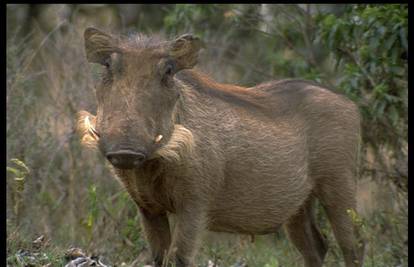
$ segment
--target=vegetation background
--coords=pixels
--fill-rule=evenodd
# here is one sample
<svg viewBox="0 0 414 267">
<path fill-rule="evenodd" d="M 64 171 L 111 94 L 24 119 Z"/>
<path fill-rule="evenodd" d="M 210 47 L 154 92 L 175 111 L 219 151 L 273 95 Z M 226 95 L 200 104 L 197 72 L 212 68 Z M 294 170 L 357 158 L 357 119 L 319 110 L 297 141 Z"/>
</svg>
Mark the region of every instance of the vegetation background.
<svg viewBox="0 0 414 267">
<path fill-rule="evenodd" d="M 273 5 L 269 4 L 153 5 L 110 5 L 106 4 L 72 5 L 66 4 L 46 5 L 9 4 L 7 8 L 7 266 L 64 266 L 64 251 L 70 247 L 79 247 L 91 254 L 101 256 L 103 262 L 118 266 L 142 266 L 148 250 L 142 236 L 137 210 L 127 194 L 106 169 L 103 157 L 98 153 L 82 149 L 74 129 L 76 111 L 83 109 L 96 113 L 93 86 L 94 67 L 86 63 L 82 36 L 85 28 L 92 25 L 117 34 L 136 32 L 161 35 L 167 38 L 190 32 L 200 36 L 207 45 L 201 55 L 199 68 L 221 82 L 234 83 L 249 86 L 272 79 L 301 78 L 315 81 L 346 95 L 359 105 L 363 118 L 363 136 L 358 195 L 358 215 L 354 220 L 362 225 L 365 237 L 368 241 L 364 266 L 407 266 L 408 221 L 407 194 L 407 107 L 408 6 L 396 4 L 372 5 Z M 209 233 L 198 259 L 199 266 L 246 266 L 253 267 L 302 266 L 300 255 L 287 240 L 284 231 L 274 235 L 258 236 L 251 243 L 249 237 Z M 342 257 L 322 210 L 318 209 L 317 216 L 323 232 L 328 238 L 330 247 L 325 266 L 343 266 Z M 44 238 L 33 243 L 42 234 Z"/>
</svg>

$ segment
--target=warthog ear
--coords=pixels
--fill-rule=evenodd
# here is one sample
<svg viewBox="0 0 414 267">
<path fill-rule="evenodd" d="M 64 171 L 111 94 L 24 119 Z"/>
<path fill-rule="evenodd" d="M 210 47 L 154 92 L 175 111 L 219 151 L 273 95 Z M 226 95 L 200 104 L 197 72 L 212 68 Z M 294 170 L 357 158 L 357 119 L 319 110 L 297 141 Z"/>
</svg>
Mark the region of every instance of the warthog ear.
<svg viewBox="0 0 414 267">
<path fill-rule="evenodd" d="M 176 61 L 177 67 L 178 70 L 191 68 L 195 66 L 197 62 L 198 55 L 198 51 L 204 46 L 203 42 L 197 37 L 193 36 L 189 34 L 186 34 L 179 37 L 175 41 L 170 42 L 169 49 L 169 55 L 173 57 Z"/>
<path fill-rule="evenodd" d="M 116 39 L 110 35 L 103 32 L 93 27 L 89 27 L 85 30 L 84 34 L 85 48 L 87 60 L 92 63 L 98 63 L 104 65 L 106 61 L 110 56 L 113 52 L 119 52 L 119 48 L 117 46 L 117 39 Z"/>
</svg>

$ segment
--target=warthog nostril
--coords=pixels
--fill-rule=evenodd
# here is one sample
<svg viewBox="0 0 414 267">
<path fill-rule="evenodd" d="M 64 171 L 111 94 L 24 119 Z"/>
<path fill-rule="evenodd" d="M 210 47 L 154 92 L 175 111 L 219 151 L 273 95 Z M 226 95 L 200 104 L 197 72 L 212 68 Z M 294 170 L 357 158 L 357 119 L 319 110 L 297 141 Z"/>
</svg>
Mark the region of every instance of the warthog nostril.
<svg viewBox="0 0 414 267">
<path fill-rule="evenodd" d="M 118 150 L 120 151 L 110 152 L 106 153 L 106 158 L 110 161 L 113 166 L 122 169 L 130 169 L 135 168 L 140 166 L 144 161 L 146 157 L 144 153 L 131 151 L 132 150 Z"/>
</svg>

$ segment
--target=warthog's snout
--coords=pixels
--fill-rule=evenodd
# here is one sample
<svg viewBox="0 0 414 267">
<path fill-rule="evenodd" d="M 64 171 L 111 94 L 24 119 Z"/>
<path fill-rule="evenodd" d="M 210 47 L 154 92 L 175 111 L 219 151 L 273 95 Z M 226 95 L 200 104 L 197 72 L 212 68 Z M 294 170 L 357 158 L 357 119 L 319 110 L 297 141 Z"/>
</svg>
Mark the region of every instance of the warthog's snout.
<svg viewBox="0 0 414 267">
<path fill-rule="evenodd" d="M 146 159 L 146 155 L 144 153 L 140 152 L 136 152 L 129 150 L 118 150 L 118 151 L 106 153 L 106 157 L 111 163 L 114 167 L 122 169 L 130 169 L 139 167 L 144 161 Z"/>
</svg>

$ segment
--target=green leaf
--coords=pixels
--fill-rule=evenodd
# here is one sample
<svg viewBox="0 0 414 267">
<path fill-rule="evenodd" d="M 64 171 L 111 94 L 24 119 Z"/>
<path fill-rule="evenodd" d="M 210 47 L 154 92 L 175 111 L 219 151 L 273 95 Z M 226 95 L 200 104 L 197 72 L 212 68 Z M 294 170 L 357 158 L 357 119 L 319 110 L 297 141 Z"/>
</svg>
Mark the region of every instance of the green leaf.
<svg viewBox="0 0 414 267">
<path fill-rule="evenodd" d="M 399 115 L 397 110 L 395 106 L 391 106 L 388 111 L 389 116 L 393 125 L 395 126 L 398 122 L 399 118 Z"/>
<path fill-rule="evenodd" d="M 408 42 L 406 28 L 402 27 L 400 30 L 399 34 L 400 36 L 400 40 L 402 45 L 405 50 L 408 50 Z"/>
<path fill-rule="evenodd" d="M 10 167 L 7 166 L 7 171 L 12 172 L 15 176 L 20 177 L 22 176 L 22 172 L 14 168 Z"/>
<path fill-rule="evenodd" d="M 326 16 L 323 22 L 323 26 L 327 28 L 329 28 L 333 26 L 335 23 L 336 25 L 336 17 L 334 15 L 330 14 L 331 15 Z"/>
<path fill-rule="evenodd" d="M 369 70 L 371 73 L 375 73 L 377 68 L 377 64 L 374 62 L 370 62 L 369 65 Z"/>
<path fill-rule="evenodd" d="M 87 220 L 86 225 L 88 228 L 92 228 L 93 224 L 93 215 L 91 214 L 89 214 Z"/>
<path fill-rule="evenodd" d="M 394 32 L 398 30 L 398 27 L 399 29 L 402 25 L 402 23 L 398 23 L 394 25 L 392 29 L 392 32 Z"/>
<path fill-rule="evenodd" d="M 396 34 L 392 34 L 385 42 L 384 46 L 385 50 L 390 50 L 394 44 L 397 39 L 398 36 Z"/>
<path fill-rule="evenodd" d="M 379 102 L 378 100 L 378 107 L 376 111 L 377 111 L 377 112 L 376 116 L 378 117 L 382 117 L 384 115 L 384 111 L 386 106 L 386 102 L 380 100 Z"/>
<path fill-rule="evenodd" d="M 384 94 L 387 88 L 385 84 L 380 84 L 376 86 L 373 91 L 377 94 L 380 95 Z"/>
<path fill-rule="evenodd" d="M 369 58 L 370 54 L 371 54 L 368 46 L 367 45 L 363 45 L 363 47 L 362 45 L 359 52 L 363 61 L 364 60 L 365 60 Z"/>
<path fill-rule="evenodd" d="M 20 160 L 16 158 L 12 158 L 11 161 L 12 162 L 21 167 L 25 169 L 27 173 L 31 173 L 30 172 L 29 168 L 25 165 L 25 163 Z"/>
<path fill-rule="evenodd" d="M 350 83 L 353 88 L 358 88 L 358 79 L 356 78 L 354 78 L 350 80 Z"/>
<path fill-rule="evenodd" d="M 386 33 L 387 31 L 386 27 L 382 26 L 381 25 L 378 29 L 378 31 L 382 38 Z"/>
<path fill-rule="evenodd" d="M 335 24 L 331 29 L 328 36 L 328 47 L 332 49 L 336 44 L 335 40 L 336 40 L 337 31 L 338 27 L 338 24 Z"/>
<path fill-rule="evenodd" d="M 374 52 L 377 48 L 379 44 L 379 39 L 373 36 L 369 39 L 369 46 L 371 50 L 371 52 Z"/>
<path fill-rule="evenodd" d="M 392 74 L 400 75 L 400 76 L 404 74 L 405 68 L 398 66 L 393 66 L 389 68 L 390 72 L 394 73 Z"/>
<path fill-rule="evenodd" d="M 400 57 L 400 50 L 398 49 L 392 49 L 391 52 L 391 62 L 392 64 L 396 64 Z"/>
</svg>

